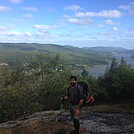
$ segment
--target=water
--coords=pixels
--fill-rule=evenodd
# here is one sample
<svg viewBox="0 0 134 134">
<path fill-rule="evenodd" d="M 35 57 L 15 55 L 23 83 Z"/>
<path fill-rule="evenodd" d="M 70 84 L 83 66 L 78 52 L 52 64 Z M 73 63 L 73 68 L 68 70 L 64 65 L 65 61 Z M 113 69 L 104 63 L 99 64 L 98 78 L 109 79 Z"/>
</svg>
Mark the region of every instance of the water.
<svg viewBox="0 0 134 134">
<path fill-rule="evenodd" d="M 126 61 L 128 65 L 129 63 L 134 69 L 134 59 L 133 59 L 129 56 L 132 54 L 119 54 L 115 55 L 115 58 L 119 60 L 123 57 Z"/>
<path fill-rule="evenodd" d="M 89 73 L 90 74 L 93 76 L 97 77 L 103 75 L 108 65 L 101 65 L 103 66 L 98 66 L 90 68 Z"/>
<path fill-rule="evenodd" d="M 98 66 L 90 68 L 89 73 L 90 74 L 95 77 L 97 77 L 103 75 L 105 71 L 107 68 L 107 67 L 111 66 L 109 65 L 111 64 L 107 65 Z M 130 56 L 130 54 L 117 54 L 114 56 L 120 63 L 120 61 L 123 56 L 124 60 L 126 60 L 126 63 L 132 65 L 130 66 L 134 68 L 134 58 L 133 60 Z"/>
</svg>

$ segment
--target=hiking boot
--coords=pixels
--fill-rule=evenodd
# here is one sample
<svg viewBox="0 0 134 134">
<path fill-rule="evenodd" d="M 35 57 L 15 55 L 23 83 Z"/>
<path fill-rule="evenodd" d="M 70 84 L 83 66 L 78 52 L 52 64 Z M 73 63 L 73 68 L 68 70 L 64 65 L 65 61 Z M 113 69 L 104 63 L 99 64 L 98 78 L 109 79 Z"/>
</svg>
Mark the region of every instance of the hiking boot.
<svg viewBox="0 0 134 134">
<path fill-rule="evenodd" d="M 73 130 L 68 134 L 80 134 L 78 133 L 74 130 Z"/>
</svg>

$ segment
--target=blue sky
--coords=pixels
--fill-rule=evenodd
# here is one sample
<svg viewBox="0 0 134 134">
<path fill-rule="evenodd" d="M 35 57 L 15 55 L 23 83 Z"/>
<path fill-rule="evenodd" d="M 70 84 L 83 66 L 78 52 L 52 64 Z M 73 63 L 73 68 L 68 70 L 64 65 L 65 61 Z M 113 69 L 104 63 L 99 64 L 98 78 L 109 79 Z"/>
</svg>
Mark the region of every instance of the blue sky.
<svg viewBox="0 0 134 134">
<path fill-rule="evenodd" d="M 0 42 L 12 42 L 18 43 L 22 42 L 31 43 L 51 43 L 61 45 L 70 45 L 80 47 L 108 46 L 123 47 L 129 49 L 134 49 L 134 0 L 0 0 Z"/>
</svg>

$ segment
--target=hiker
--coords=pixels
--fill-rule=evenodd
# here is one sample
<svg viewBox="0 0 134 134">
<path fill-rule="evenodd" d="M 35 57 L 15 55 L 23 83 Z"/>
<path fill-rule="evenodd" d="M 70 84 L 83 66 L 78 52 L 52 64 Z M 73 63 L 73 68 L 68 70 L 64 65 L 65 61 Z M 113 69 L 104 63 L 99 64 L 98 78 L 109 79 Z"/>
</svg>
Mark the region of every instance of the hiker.
<svg viewBox="0 0 134 134">
<path fill-rule="evenodd" d="M 70 86 L 68 88 L 67 94 L 66 96 L 62 96 L 61 99 L 63 101 L 65 100 L 69 100 L 69 105 L 70 115 L 73 121 L 74 127 L 75 131 L 74 129 L 75 134 L 79 134 L 80 122 L 79 124 L 80 114 L 80 108 L 83 103 L 84 98 L 83 94 L 83 90 L 81 86 L 78 84 L 77 85 L 77 80 L 76 76 L 70 76 Z"/>
</svg>

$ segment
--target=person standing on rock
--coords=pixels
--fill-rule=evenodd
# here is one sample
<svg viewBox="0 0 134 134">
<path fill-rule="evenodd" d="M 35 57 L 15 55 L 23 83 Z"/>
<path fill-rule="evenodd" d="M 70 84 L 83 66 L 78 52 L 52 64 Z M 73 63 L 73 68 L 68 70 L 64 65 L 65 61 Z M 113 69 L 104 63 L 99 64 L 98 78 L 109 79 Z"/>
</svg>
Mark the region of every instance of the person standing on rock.
<svg viewBox="0 0 134 134">
<path fill-rule="evenodd" d="M 77 80 L 76 76 L 70 76 L 69 81 L 70 79 L 70 86 L 68 87 L 67 94 L 66 96 L 62 96 L 61 99 L 62 101 L 67 100 L 69 100 L 69 105 L 70 115 L 73 121 L 75 134 L 79 134 L 80 125 L 79 121 L 80 117 L 80 108 L 83 103 L 84 98 L 83 94 L 83 90 L 81 86 L 78 84 L 77 85 Z"/>
</svg>

